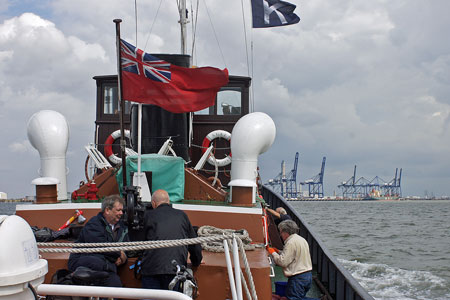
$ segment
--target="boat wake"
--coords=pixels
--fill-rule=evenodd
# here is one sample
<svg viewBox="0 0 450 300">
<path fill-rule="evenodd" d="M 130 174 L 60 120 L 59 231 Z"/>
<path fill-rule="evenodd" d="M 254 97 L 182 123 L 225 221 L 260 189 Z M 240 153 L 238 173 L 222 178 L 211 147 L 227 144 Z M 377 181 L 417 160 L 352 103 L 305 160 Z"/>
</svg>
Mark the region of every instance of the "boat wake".
<svg viewBox="0 0 450 300">
<path fill-rule="evenodd" d="M 422 300 L 429 299 L 441 300 L 450 299 L 450 294 L 447 287 L 449 283 L 444 279 L 435 275 L 430 272 L 424 271 L 407 270 L 390 266 L 383 264 L 378 264 L 362 263 L 355 260 L 350 261 L 342 259 L 338 259 L 342 264 L 363 287 L 376 299 L 387 299 L 392 300 L 396 299 L 401 300 L 418 299 Z"/>
</svg>

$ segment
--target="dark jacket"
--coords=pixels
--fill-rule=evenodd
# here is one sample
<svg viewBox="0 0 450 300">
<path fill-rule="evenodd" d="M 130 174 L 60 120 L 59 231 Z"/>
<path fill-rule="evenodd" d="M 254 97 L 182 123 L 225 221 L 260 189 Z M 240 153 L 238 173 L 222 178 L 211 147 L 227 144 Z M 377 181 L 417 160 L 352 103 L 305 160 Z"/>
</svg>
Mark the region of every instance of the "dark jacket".
<svg viewBox="0 0 450 300">
<path fill-rule="evenodd" d="M 276 226 L 277 226 L 283 221 L 288 220 L 292 220 L 292 219 L 289 215 L 285 214 L 280 214 L 280 218 L 275 218 L 274 223 L 275 221 Z"/>
<path fill-rule="evenodd" d="M 183 211 L 173 208 L 168 204 L 161 204 L 155 209 L 147 212 L 145 218 L 145 228 L 146 240 L 165 240 L 195 238 L 197 236 L 187 216 Z M 193 266 L 200 265 L 202 258 L 201 247 L 200 243 L 195 245 L 183 246 L 146 250 L 144 254 L 142 265 L 142 276 L 148 276 L 166 274 L 176 274 L 176 271 L 172 264 L 172 260 L 176 260 L 179 265 L 187 265 L 187 257 L 188 251 Z"/>
<path fill-rule="evenodd" d="M 101 212 L 89 220 L 81 231 L 76 243 L 100 243 L 123 242 L 129 242 L 128 230 L 121 219 L 115 226 L 114 233 Z M 93 253 L 71 253 L 69 259 L 68 264 L 69 270 L 75 271 L 77 265 L 76 262 L 81 256 L 91 256 L 101 258 L 104 262 L 104 270 L 109 271 L 116 271 L 116 266 L 114 264 L 120 255 L 119 251 L 115 252 Z"/>
</svg>

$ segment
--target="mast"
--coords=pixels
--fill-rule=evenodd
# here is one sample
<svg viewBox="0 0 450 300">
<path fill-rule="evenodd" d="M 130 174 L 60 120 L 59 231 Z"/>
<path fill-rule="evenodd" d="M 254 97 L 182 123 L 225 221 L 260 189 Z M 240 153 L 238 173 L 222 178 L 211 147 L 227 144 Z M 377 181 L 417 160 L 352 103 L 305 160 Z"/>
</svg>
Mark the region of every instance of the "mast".
<svg viewBox="0 0 450 300">
<path fill-rule="evenodd" d="M 120 19 L 114 19 L 113 21 L 116 26 L 116 41 L 117 61 L 118 83 L 118 95 L 120 106 L 120 112 L 119 116 L 120 122 L 120 128 L 121 136 L 120 143 L 122 162 L 123 187 L 127 186 L 126 169 L 126 153 L 125 149 L 126 145 L 124 130 L 124 113 L 125 107 L 123 98 L 122 87 L 122 83 L 121 60 L 120 37 L 120 23 L 123 21 Z M 121 195 L 124 191 L 120 191 Z"/>
<path fill-rule="evenodd" d="M 187 35 L 186 24 L 188 23 L 187 16 L 188 13 L 186 9 L 186 0 L 181 0 L 178 4 L 180 19 L 179 24 L 180 22 L 181 38 L 181 54 L 186 55 L 187 53 Z M 189 126 L 188 141 L 189 147 L 191 147 L 191 143 L 193 139 L 193 114 L 191 111 L 188 115 L 189 119 Z"/>
<path fill-rule="evenodd" d="M 187 42 L 186 35 L 187 37 L 186 25 L 188 22 L 187 18 L 186 1 L 184 0 L 180 0 L 178 7 L 179 9 L 180 19 L 179 24 L 180 22 L 181 36 L 181 54 L 183 54 L 183 55 L 187 53 L 186 44 L 187 46 Z"/>
</svg>

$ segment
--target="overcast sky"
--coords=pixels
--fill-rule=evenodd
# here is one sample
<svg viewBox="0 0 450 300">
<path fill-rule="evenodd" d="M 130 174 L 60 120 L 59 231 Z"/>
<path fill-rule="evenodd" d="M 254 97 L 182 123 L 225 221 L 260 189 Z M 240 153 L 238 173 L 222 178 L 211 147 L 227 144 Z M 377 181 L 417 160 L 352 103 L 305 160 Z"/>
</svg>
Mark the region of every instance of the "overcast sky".
<svg viewBox="0 0 450 300">
<path fill-rule="evenodd" d="M 387 181 L 393 180 L 396 168 L 403 168 L 402 187 L 403 195 L 450 195 L 450 42 L 448 38 L 450 2 L 446 0 L 308 1 L 291 0 L 301 20 L 297 25 L 267 29 L 251 29 L 250 0 L 244 0 L 246 40 L 240 1 L 202 0 L 199 9 L 194 64 L 201 66 L 227 67 L 232 75 L 253 75 L 254 111 L 264 111 L 272 117 L 277 127 L 277 137 L 271 149 L 259 158 L 264 182 L 280 173 L 280 162 L 285 159 L 288 171 L 292 168 L 295 152 L 300 152 L 298 178 L 303 182 L 319 173 L 322 157 L 327 156 L 324 183 L 325 195 L 340 194 L 337 185 L 353 176 L 353 166 L 357 165 L 357 178 L 363 176 L 370 180 L 377 175 Z M 28 120 L 34 113 L 44 109 L 56 110 L 65 116 L 71 129 L 67 155 L 68 191 L 73 191 L 84 178 L 85 145 L 93 141 L 95 113 L 95 75 L 116 74 L 114 18 L 122 18 L 122 37 L 135 45 L 136 35 L 133 0 L 40 0 L 0 0 L 0 191 L 8 193 L 9 198 L 35 194 L 31 181 L 37 177 L 40 164 L 38 152 L 29 144 L 26 127 Z M 155 20 L 160 1 L 138 1 L 138 24 L 137 45 L 148 52 L 180 53 L 176 1 L 163 1 Z M 246 42 L 251 64 L 247 67 Z"/>
</svg>

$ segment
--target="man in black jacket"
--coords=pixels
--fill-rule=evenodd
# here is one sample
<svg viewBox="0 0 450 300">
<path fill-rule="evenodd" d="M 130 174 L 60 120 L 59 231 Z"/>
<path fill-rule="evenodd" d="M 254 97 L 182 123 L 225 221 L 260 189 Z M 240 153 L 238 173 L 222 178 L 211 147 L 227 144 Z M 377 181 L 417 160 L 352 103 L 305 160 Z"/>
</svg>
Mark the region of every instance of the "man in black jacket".
<svg viewBox="0 0 450 300">
<path fill-rule="evenodd" d="M 123 242 L 129 241 L 128 230 L 121 219 L 123 212 L 124 200 L 118 195 L 112 195 L 104 198 L 102 205 L 101 212 L 97 215 L 91 218 L 82 230 L 76 243 L 100 243 Z M 86 253 L 72 253 L 69 258 L 68 267 L 70 271 L 75 271 L 79 266 L 87 267 L 96 271 L 107 271 L 109 276 L 104 283 L 104 286 L 115 287 L 121 287 L 122 285 L 120 278 L 117 274 L 117 267 L 126 262 L 127 258 L 126 254 L 122 251 L 118 252 Z"/>
<path fill-rule="evenodd" d="M 283 221 L 287 220 L 291 220 L 291 217 L 287 214 L 286 210 L 282 207 L 279 207 L 274 210 L 270 208 L 266 208 L 266 211 L 273 215 L 275 217 L 274 221 L 276 226 L 277 226 Z"/>
<path fill-rule="evenodd" d="M 167 290 L 170 282 L 176 275 L 176 271 L 171 261 L 176 260 L 179 265 L 187 266 L 187 256 L 189 251 L 191 263 L 193 267 L 200 265 L 202 258 L 201 247 L 200 243 L 195 245 L 183 246 L 146 250 L 144 254 L 142 265 L 142 284 L 143 288 L 156 289 L 163 289 Z M 147 212 L 145 218 L 145 232 L 147 240 L 166 240 L 195 238 L 197 236 L 186 214 L 182 211 L 171 207 L 168 193 L 163 190 L 156 190 L 152 196 L 152 205 L 153 209 Z"/>
</svg>

